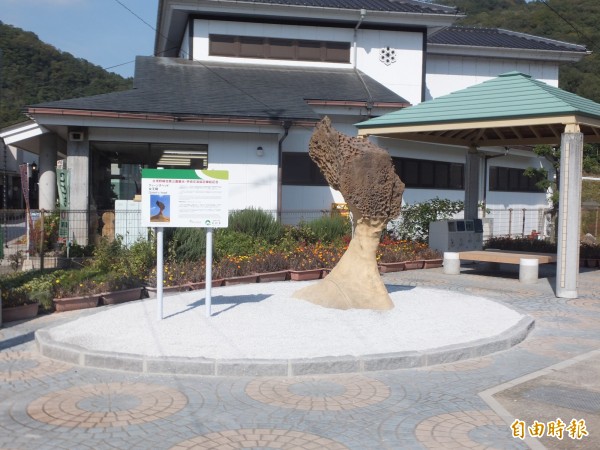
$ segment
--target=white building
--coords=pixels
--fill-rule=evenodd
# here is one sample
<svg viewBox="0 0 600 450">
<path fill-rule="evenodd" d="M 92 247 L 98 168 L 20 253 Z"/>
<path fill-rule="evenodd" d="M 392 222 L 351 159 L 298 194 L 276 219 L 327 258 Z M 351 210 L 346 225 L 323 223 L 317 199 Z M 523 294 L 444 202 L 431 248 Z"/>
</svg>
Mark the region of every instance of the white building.
<svg viewBox="0 0 600 450">
<path fill-rule="evenodd" d="M 278 212 L 284 220 L 294 220 L 287 212 L 325 210 L 344 199 L 328 187 L 306 152 L 314 123 L 327 114 L 338 130 L 356 136 L 354 124 L 384 113 L 418 103 L 515 70 L 556 86 L 559 64 L 583 58 L 587 53 L 585 47 L 503 30 L 453 27 L 458 15 L 454 9 L 418 1 L 366 0 L 248 0 L 235 2 L 211 0 L 159 0 L 155 57 L 137 57 L 134 90 L 30 106 L 27 112 L 37 125 L 36 131 L 13 136 L 12 144 L 40 154 L 40 208 L 53 209 L 56 195 L 54 170 L 57 158 L 66 157 L 71 176 L 71 209 L 93 211 L 113 208 L 113 199 L 131 200 L 140 187 L 140 167 L 177 167 L 226 169 L 230 172 L 232 208 L 257 207 Z M 410 203 L 438 196 L 458 201 L 464 198 L 465 148 L 377 139 L 376 143 L 390 152 L 407 187 L 404 200 Z M 489 208 L 544 208 L 547 204 L 546 193 L 536 191 L 521 174 L 524 168 L 546 164 L 523 148 L 500 148 L 487 153 L 495 158 L 480 158 L 487 177 L 479 189 Z"/>
</svg>

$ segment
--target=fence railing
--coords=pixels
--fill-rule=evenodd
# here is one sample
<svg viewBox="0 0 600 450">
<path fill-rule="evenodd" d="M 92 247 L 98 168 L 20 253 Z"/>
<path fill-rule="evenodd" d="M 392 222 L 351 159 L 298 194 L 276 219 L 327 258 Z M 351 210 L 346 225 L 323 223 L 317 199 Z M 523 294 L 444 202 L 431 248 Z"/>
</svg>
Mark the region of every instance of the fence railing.
<svg viewBox="0 0 600 450">
<path fill-rule="evenodd" d="M 92 211 L 74 211 L 52 212 L 36 210 L 31 212 L 32 221 L 27 220 L 25 210 L 0 210 L 0 238 L 2 242 L 0 254 L 3 267 L 7 266 L 16 259 L 21 258 L 53 258 L 59 255 L 66 255 L 67 243 L 72 248 L 77 245 L 96 244 L 103 236 L 111 239 L 118 235 L 126 246 L 140 239 L 148 239 L 150 229 L 141 226 L 141 209 L 124 210 Z M 511 208 L 507 209 L 491 209 L 485 214 L 484 240 L 492 236 L 504 235 L 517 236 L 530 236 L 533 232 L 542 237 L 550 236 L 552 232 L 549 210 L 543 209 Z M 269 211 L 275 218 L 279 216 L 282 223 L 291 225 L 313 220 L 324 215 L 330 215 L 332 210 L 292 210 L 284 211 L 279 214 L 275 211 Z M 597 230 L 596 211 L 594 211 L 593 224 Z"/>
</svg>

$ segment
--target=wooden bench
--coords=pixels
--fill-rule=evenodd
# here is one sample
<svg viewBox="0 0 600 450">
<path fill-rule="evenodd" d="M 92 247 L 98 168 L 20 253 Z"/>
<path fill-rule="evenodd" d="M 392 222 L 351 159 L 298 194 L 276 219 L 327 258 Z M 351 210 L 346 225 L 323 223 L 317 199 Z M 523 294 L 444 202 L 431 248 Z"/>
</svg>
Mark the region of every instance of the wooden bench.
<svg viewBox="0 0 600 450">
<path fill-rule="evenodd" d="M 538 277 L 538 268 L 539 264 L 556 263 L 557 257 L 553 254 L 535 253 L 525 252 L 494 250 L 490 249 L 483 251 L 465 251 L 452 254 L 455 259 L 458 255 L 458 260 L 467 260 L 494 263 L 519 264 L 519 278 L 522 283 L 532 283 L 537 281 Z M 454 266 L 449 260 L 448 269 L 447 274 L 456 274 L 460 272 L 460 262 L 455 260 Z"/>
<path fill-rule="evenodd" d="M 458 252 L 460 260 L 466 260 L 497 263 L 520 264 L 520 259 L 537 259 L 539 264 L 555 263 L 557 259 L 556 255 L 543 253 L 535 253 L 512 251 L 506 251 L 489 249 L 484 251 L 470 251 Z"/>
</svg>

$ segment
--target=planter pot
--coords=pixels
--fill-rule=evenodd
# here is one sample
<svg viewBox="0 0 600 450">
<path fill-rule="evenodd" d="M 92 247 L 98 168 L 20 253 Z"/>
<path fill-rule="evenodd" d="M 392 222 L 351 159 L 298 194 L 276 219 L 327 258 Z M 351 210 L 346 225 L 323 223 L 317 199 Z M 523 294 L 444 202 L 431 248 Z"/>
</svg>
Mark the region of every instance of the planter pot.
<svg viewBox="0 0 600 450">
<path fill-rule="evenodd" d="M 433 259 L 429 260 L 425 260 L 424 263 L 423 268 L 425 269 L 442 267 L 443 265 L 443 259 Z"/>
<path fill-rule="evenodd" d="M 285 270 L 283 271 L 271 272 L 259 274 L 258 277 L 258 282 L 262 283 L 266 282 L 285 281 L 288 277 L 289 271 Z"/>
<path fill-rule="evenodd" d="M 405 263 L 403 262 L 393 262 L 391 263 L 379 263 L 379 267 L 380 273 L 388 273 L 401 271 L 405 270 Z"/>
<path fill-rule="evenodd" d="M 245 284 L 256 283 L 258 279 L 258 277 L 255 273 L 255 275 L 250 275 L 228 278 L 224 279 L 224 285 L 227 286 L 242 284 Z"/>
<path fill-rule="evenodd" d="M 53 300 L 57 312 L 61 312 L 95 307 L 98 306 L 101 296 L 99 293 L 94 295 L 84 296 L 68 298 L 57 298 Z"/>
<path fill-rule="evenodd" d="M 177 292 L 184 292 L 192 290 L 191 284 L 183 284 L 185 285 L 167 286 L 163 287 L 163 294 Z M 149 298 L 153 298 L 156 297 L 157 289 L 156 287 L 150 287 L 148 286 L 144 288 L 148 294 Z"/>
<path fill-rule="evenodd" d="M 424 261 L 422 260 L 419 260 L 415 261 L 408 261 L 404 262 L 405 266 L 405 270 L 409 270 L 422 269 L 424 265 Z"/>
<path fill-rule="evenodd" d="M 310 269 L 308 270 L 290 270 L 290 279 L 294 281 L 300 281 L 313 280 L 321 278 L 322 273 L 322 269 Z"/>
<path fill-rule="evenodd" d="M 37 316 L 39 308 L 39 303 L 33 303 L 12 307 L 2 308 L 2 322 L 9 322 L 30 319 Z"/>
<path fill-rule="evenodd" d="M 190 288 L 193 290 L 201 290 L 206 288 L 206 283 L 207 282 L 204 281 L 200 282 L 194 282 L 189 284 Z M 223 279 L 213 279 L 211 285 L 212 288 L 217 287 L 219 287 L 223 285 Z"/>
<path fill-rule="evenodd" d="M 135 300 L 139 300 L 142 295 L 142 288 L 134 288 L 130 289 L 101 294 L 102 300 L 103 305 L 112 305 Z"/>
</svg>

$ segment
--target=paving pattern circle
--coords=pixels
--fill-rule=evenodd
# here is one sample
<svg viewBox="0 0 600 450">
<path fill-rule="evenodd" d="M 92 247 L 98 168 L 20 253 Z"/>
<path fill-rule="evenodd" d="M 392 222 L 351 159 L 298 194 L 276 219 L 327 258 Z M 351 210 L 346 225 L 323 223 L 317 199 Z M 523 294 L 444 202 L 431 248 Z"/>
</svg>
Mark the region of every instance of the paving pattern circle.
<svg viewBox="0 0 600 450">
<path fill-rule="evenodd" d="M 457 372 L 466 371 L 477 370 L 489 367 L 493 363 L 494 359 L 490 356 L 486 356 L 468 360 L 451 363 L 430 366 L 425 368 L 425 369 L 429 371 L 440 372 Z"/>
<path fill-rule="evenodd" d="M 388 398 L 390 394 L 389 387 L 383 383 L 370 377 L 356 375 L 323 379 L 322 377 L 306 377 L 290 379 L 274 378 L 264 378 L 251 381 L 245 389 L 247 395 L 257 401 L 274 406 L 301 410 L 324 411 L 338 411 L 355 409 L 379 403 Z"/>
<path fill-rule="evenodd" d="M 574 306 L 590 311 L 595 312 L 600 312 L 600 301 L 597 300 L 584 298 L 584 299 L 578 298 L 580 299 L 572 299 L 568 301 L 568 304 Z"/>
<path fill-rule="evenodd" d="M 30 352 L 17 351 L 15 352 L 4 352 L 0 353 L 0 382 L 23 381 L 44 377 L 67 371 L 71 368 L 66 364 L 45 358 Z"/>
<path fill-rule="evenodd" d="M 173 415 L 182 409 L 187 405 L 187 397 L 178 391 L 164 386 L 139 383 L 109 383 L 75 387 L 48 394 L 31 402 L 27 408 L 28 415 L 35 420 L 52 425 L 75 428 L 98 428 L 119 427 L 147 423 Z"/>
<path fill-rule="evenodd" d="M 503 428 L 505 431 L 507 426 L 501 418 L 494 412 L 490 410 L 482 411 L 460 411 L 438 415 L 425 419 L 417 425 L 415 432 L 417 438 L 420 443 L 427 448 L 439 450 L 444 449 L 463 449 L 482 450 L 491 448 L 489 443 L 481 443 L 473 440 L 473 436 L 477 435 L 476 431 L 480 428 L 485 428 L 489 432 L 494 433 L 496 427 L 499 434 Z"/>
<path fill-rule="evenodd" d="M 518 347 L 536 354 L 553 358 L 567 359 L 594 349 L 597 348 L 597 341 L 593 339 L 565 336 L 537 336 L 521 342 Z"/>
<path fill-rule="evenodd" d="M 582 314 L 578 314 L 561 311 L 545 311 L 543 312 L 537 312 L 532 314 L 535 318 L 538 325 L 550 326 L 554 327 L 572 329 L 597 329 L 600 324 L 600 317 L 592 317 Z"/>
<path fill-rule="evenodd" d="M 293 449 L 299 450 L 310 449 L 346 450 L 347 447 L 333 440 L 309 433 L 278 429 L 239 429 L 206 434 L 184 441 L 174 446 L 169 450 L 190 450 L 211 449 L 228 450 L 252 448 Z"/>
</svg>

